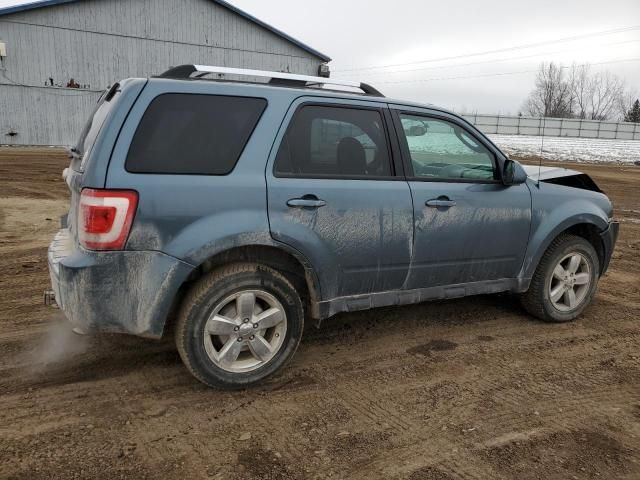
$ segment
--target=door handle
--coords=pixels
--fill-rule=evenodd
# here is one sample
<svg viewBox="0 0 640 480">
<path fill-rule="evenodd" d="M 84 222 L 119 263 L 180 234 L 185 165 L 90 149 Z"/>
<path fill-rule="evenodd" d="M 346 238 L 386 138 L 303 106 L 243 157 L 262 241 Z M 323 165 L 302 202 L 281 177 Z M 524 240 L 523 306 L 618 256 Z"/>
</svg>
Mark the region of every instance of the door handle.
<svg viewBox="0 0 640 480">
<path fill-rule="evenodd" d="M 452 207 L 456 205 L 455 201 L 451 200 L 446 196 L 440 196 L 436 199 L 432 199 L 425 202 L 425 205 L 429 207 L 440 208 L 448 208 Z"/>
<path fill-rule="evenodd" d="M 326 201 L 319 199 L 314 195 L 306 195 L 300 198 L 294 198 L 287 201 L 287 205 L 290 207 L 299 208 L 317 208 L 322 207 L 326 205 Z"/>
</svg>

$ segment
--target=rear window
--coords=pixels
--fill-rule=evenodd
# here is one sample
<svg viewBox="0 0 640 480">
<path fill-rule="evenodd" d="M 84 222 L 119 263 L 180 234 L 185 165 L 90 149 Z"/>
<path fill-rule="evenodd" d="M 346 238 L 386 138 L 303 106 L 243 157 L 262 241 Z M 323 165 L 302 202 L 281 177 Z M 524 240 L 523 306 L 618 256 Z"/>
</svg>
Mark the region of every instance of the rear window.
<svg viewBox="0 0 640 480">
<path fill-rule="evenodd" d="M 192 94 L 163 94 L 152 101 L 145 113 L 136 131 L 126 159 L 126 170 L 133 173 L 224 175 L 232 171 L 261 116 L 267 104 L 265 99 L 259 98 L 220 96 Z"/>
</svg>

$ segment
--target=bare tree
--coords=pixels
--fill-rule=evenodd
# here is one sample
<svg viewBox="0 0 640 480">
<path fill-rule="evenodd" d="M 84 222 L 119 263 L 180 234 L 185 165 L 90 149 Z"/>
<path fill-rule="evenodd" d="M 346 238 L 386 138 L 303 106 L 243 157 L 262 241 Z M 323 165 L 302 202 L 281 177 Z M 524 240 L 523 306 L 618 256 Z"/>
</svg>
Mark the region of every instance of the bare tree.
<svg viewBox="0 0 640 480">
<path fill-rule="evenodd" d="M 638 91 L 631 89 L 624 91 L 620 96 L 617 102 L 618 119 L 622 121 L 630 121 L 626 119 L 630 111 L 632 111 L 635 102 L 640 98 L 640 94 Z"/>
<path fill-rule="evenodd" d="M 551 62 L 541 64 L 536 78 L 535 87 L 525 103 L 525 110 L 529 115 L 565 118 L 571 117 L 594 120 L 605 120 L 615 115 L 622 117 L 629 109 L 633 100 L 638 96 L 625 92 L 625 85 L 622 79 L 607 71 L 593 73 L 589 64 L 578 65 L 574 64 L 569 68 Z"/>
<path fill-rule="evenodd" d="M 581 65 L 577 65 L 574 63 L 570 69 L 569 80 L 571 91 L 572 116 L 583 119 L 588 118 L 588 98 L 590 71 L 590 66 L 587 64 Z"/>
<path fill-rule="evenodd" d="M 619 104 L 619 100 L 624 93 L 625 87 L 624 83 L 620 78 L 615 75 L 605 71 L 596 73 L 590 76 L 588 80 L 587 101 L 589 118 L 593 120 L 606 120 L 614 113 Z"/>
<path fill-rule="evenodd" d="M 542 63 L 537 74 L 534 89 L 530 94 L 525 104 L 524 108 L 527 114 L 534 116 L 557 117 L 567 117 L 571 116 L 572 98 L 572 88 L 564 73 L 565 68 L 552 62 L 548 63 Z"/>
</svg>

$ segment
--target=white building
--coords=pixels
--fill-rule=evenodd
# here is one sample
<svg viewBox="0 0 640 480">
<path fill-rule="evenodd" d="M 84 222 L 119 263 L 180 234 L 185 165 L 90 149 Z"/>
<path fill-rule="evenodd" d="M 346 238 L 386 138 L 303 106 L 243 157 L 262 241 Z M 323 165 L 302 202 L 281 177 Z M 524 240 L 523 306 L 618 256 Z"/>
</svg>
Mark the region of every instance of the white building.
<svg viewBox="0 0 640 480">
<path fill-rule="evenodd" d="M 330 58 L 243 11 L 222 0 L 44 0 L 28 4 L 0 9 L 0 144 L 45 145 L 62 145 L 73 144 L 101 91 L 115 81 L 129 77 L 144 77 L 159 74 L 173 66 L 190 63 L 270 70 L 317 75 L 321 65 L 328 62 Z"/>
</svg>

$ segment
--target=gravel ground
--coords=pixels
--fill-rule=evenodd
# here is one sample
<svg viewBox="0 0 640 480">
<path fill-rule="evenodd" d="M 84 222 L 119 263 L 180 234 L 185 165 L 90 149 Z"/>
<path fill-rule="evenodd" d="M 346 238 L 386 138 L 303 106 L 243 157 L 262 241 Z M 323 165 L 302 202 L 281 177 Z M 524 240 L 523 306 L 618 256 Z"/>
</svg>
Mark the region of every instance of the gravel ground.
<svg viewBox="0 0 640 480">
<path fill-rule="evenodd" d="M 595 302 L 575 324 L 550 325 L 531 320 L 510 295 L 486 296 L 340 315 L 324 322 L 321 328 L 308 327 L 296 357 L 282 373 L 260 387 L 236 393 L 207 389 L 191 377 L 182 365 L 170 339 L 160 342 L 118 336 L 74 337 L 59 313 L 41 304 L 41 292 L 48 287 L 46 247 L 69 200 L 59 173 L 67 162 L 58 150 L 0 149 L 0 438 L 0 478 L 43 479 L 58 478 L 322 479 L 326 478 L 371 479 L 640 479 L 640 218 L 640 167 L 581 165 L 615 201 L 622 224 L 621 235 L 610 271 L 602 280 Z"/>
</svg>

